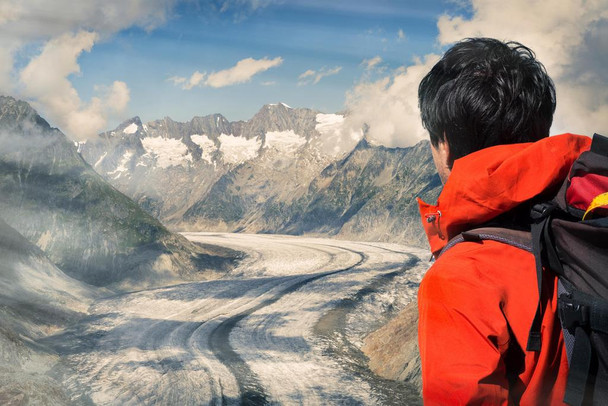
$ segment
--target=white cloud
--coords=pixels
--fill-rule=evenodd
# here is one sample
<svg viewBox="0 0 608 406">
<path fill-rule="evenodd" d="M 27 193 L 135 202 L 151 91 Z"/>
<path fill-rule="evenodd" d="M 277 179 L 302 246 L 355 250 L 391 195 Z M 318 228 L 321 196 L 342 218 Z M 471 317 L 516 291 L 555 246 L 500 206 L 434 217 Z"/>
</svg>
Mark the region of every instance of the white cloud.
<svg viewBox="0 0 608 406">
<path fill-rule="evenodd" d="M 117 114 L 121 114 L 126 110 L 128 103 L 130 99 L 130 91 L 126 83 L 121 81 L 115 81 L 112 85 L 108 90 L 105 97 L 107 105 L 111 111 Z"/>
<path fill-rule="evenodd" d="M 359 84 L 346 95 L 346 106 L 349 112 L 344 122 L 345 130 L 351 132 L 368 125 L 367 137 L 370 142 L 391 147 L 400 147 L 412 145 L 425 138 L 426 133 L 421 124 L 417 100 L 417 88 L 421 79 L 439 59 L 438 55 L 430 54 L 423 60 L 417 60 L 415 64 L 406 68 L 398 70 L 391 75 L 375 82 L 364 82 Z"/>
<path fill-rule="evenodd" d="M 85 139 L 95 135 L 105 127 L 108 116 L 115 113 L 119 114 L 123 112 L 129 100 L 129 91 L 126 83 L 117 81 L 109 88 L 96 88 L 104 95 L 100 97 L 93 97 L 89 103 L 83 102 L 67 77 L 72 74 L 81 72 L 77 60 L 81 53 L 90 51 L 98 37 L 95 32 L 81 31 L 76 34 L 64 34 L 47 42 L 42 51 L 37 57 L 33 58 L 20 74 L 20 80 L 23 86 L 23 94 L 53 122 L 74 139 Z"/>
<path fill-rule="evenodd" d="M 196 70 L 189 78 L 174 76 L 168 79 L 168 80 L 173 82 L 176 86 L 180 84 L 183 89 L 189 90 L 194 87 L 199 86 L 205 77 L 207 73 L 202 73 Z"/>
<path fill-rule="evenodd" d="M 330 69 L 324 67 L 318 71 L 312 70 L 310 69 L 301 74 L 298 78 L 299 80 L 298 85 L 314 84 L 318 84 L 323 78 L 334 75 L 338 74 L 342 69 L 341 65 Z"/>
<path fill-rule="evenodd" d="M 254 76 L 271 68 L 281 65 L 283 60 L 280 56 L 273 59 L 264 58 L 258 60 L 251 58 L 247 58 L 238 62 L 234 67 L 209 74 L 196 71 L 189 78 L 174 76 L 168 79 L 176 85 L 180 85 L 184 89 L 189 90 L 197 86 L 206 86 L 215 88 L 219 88 L 247 82 Z"/>
<path fill-rule="evenodd" d="M 316 73 L 316 71 L 312 70 L 309 69 L 303 73 L 298 77 L 299 80 L 306 79 L 306 78 L 314 76 Z"/>
<path fill-rule="evenodd" d="M 281 65 L 283 61 L 282 57 L 277 57 L 273 59 L 264 58 L 259 60 L 251 58 L 247 58 L 240 61 L 232 68 L 209 74 L 205 82 L 206 85 L 212 87 L 217 88 L 246 82 L 250 81 L 253 76 L 274 67 Z"/>
<path fill-rule="evenodd" d="M 486 36 L 504 40 L 515 40 L 533 49 L 557 85 L 557 108 L 551 133 L 555 134 L 567 131 L 591 135 L 594 131 L 601 132 L 608 128 L 608 72 L 606 65 L 608 58 L 608 4 L 603 0 L 566 0 L 558 2 L 550 0 L 515 0 L 507 2 L 500 0 L 472 0 L 473 15 L 470 19 L 459 15 L 440 17 L 438 21 L 438 43 L 445 46 L 467 37 Z M 368 124 L 370 141 L 390 146 L 409 146 L 428 134 L 422 129 L 417 102 L 417 88 L 420 81 L 438 59 L 439 55 L 428 55 L 424 61 L 417 60 L 413 66 L 398 69 L 385 78 L 375 82 L 365 82 L 358 85 L 347 94 L 346 103 L 351 115 L 344 123 L 351 126 Z"/>
<path fill-rule="evenodd" d="M 362 65 L 365 65 L 366 70 L 370 70 L 382 62 L 382 58 L 379 56 L 375 56 L 375 57 L 368 59 L 363 60 Z"/>
</svg>

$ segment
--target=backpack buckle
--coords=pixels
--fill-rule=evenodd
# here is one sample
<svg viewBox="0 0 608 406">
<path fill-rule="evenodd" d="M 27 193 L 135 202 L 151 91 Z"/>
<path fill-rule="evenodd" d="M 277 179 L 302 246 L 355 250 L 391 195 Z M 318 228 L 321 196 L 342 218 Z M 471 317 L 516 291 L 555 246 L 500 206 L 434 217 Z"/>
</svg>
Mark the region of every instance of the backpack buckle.
<svg viewBox="0 0 608 406">
<path fill-rule="evenodd" d="M 568 294 L 563 294 L 559 296 L 558 307 L 559 316 L 564 328 L 573 331 L 577 326 L 583 327 L 589 324 L 589 307 L 576 301 Z"/>
<path fill-rule="evenodd" d="M 531 212 L 531 218 L 535 221 L 539 221 L 544 219 L 548 217 L 555 208 L 556 204 L 552 202 L 547 202 L 543 203 L 536 204 L 532 207 Z"/>
</svg>

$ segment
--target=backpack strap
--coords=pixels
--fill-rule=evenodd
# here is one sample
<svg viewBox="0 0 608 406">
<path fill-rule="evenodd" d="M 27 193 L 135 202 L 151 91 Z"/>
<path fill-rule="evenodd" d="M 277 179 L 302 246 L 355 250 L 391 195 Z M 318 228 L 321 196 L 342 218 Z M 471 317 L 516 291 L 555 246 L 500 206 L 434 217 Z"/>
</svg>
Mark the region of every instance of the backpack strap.
<svg viewBox="0 0 608 406">
<path fill-rule="evenodd" d="M 491 240 L 507 244 L 529 252 L 533 253 L 532 241 L 530 232 L 498 227 L 484 227 L 470 230 L 462 233 L 451 239 L 441 251 L 437 258 L 438 258 L 450 249 L 457 244 L 465 241 L 472 242 L 479 242 L 485 240 Z"/>
<path fill-rule="evenodd" d="M 450 249 L 457 244 L 465 241 L 476 242 L 484 240 L 491 240 L 507 244 L 534 254 L 539 297 L 537 308 L 530 330 L 527 343 L 526 350 L 538 352 L 541 348 L 541 336 L 540 332 L 542 323 L 542 308 L 540 300 L 542 285 L 542 273 L 543 271 L 542 260 L 545 249 L 542 248 L 551 244 L 543 244 L 543 239 L 548 238 L 550 215 L 555 207 L 554 203 L 543 203 L 535 206 L 532 211 L 532 216 L 534 221 L 531 232 L 497 227 L 487 227 L 474 229 L 464 232 L 450 240 L 437 257 L 438 258 Z M 545 257 L 555 257 L 552 262 L 558 261 L 556 253 L 552 252 Z"/>
<path fill-rule="evenodd" d="M 543 262 L 545 263 L 552 269 L 561 269 L 562 267 L 555 249 L 551 243 L 550 230 L 551 214 L 557 206 L 553 201 L 534 205 L 531 211 L 531 218 L 533 222 L 531 225 L 531 233 L 533 253 L 535 258 L 535 265 L 538 285 L 539 299 L 537 308 L 529 334 L 526 350 L 538 352 L 541 348 L 541 341 L 542 309 L 540 299 L 542 288 Z"/>
<path fill-rule="evenodd" d="M 569 362 L 569 372 L 564 400 L 565 403 L 576 406 L 585 404 L 590 376 L 595 376 L 595 383 L 593 399 L 604 401 L 608 399 L 608 389 L 604 383 L 608 381 L 605 370 L 592 360 L 597 357 L 593 345 L 594 335 L 596 340 L 600 332 L 604 338 L 608 333 L 608 301 L 583 293 L 564 283 L 560 290 L 558 306 Z M 598 401 L 593 404 L 602 404 Z"/>
</svg>

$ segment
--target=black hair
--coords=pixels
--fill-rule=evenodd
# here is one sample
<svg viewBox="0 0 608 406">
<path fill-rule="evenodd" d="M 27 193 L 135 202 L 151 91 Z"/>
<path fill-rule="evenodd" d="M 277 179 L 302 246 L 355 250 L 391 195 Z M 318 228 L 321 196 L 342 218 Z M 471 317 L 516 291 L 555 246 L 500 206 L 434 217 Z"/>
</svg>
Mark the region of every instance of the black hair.
<svg viewBox="0 0 608 406">
<path fill-rule="evenodd" d="M 448 142 L 452 159 L 457 159 L 475 151 L 495 145 L 535 141 L 548 136 L 556 104 L 554 84 L 541 63 L 536 59 L 533 51 L 518 42 L 504 42 L 489 38 L 468 38 L 452 46 L 419 84 L 418 94 L 423 126 L 428 130 L 432 145 L 436 147 L 441 142 Z"/>
</svg>

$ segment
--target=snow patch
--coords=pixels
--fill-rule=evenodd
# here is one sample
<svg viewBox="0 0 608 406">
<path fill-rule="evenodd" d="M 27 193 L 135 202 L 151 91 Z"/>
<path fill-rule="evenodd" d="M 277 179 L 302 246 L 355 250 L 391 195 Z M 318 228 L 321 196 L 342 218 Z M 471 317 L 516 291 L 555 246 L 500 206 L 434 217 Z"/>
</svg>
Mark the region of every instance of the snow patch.
<svg viewBox="0 0 608 406">
<path fill-rule="evenodd" d="M 128 134 L 132 134 L 138 131 L 138 125 L 134 123 L 131 123 L 130 125 L 123 129 L 123 133 Z"/>
<path fill-rule="evenodd" d="M 134 153 L 130 151 L 126 151 L 123 156 L 119 164 L 114 171 L 108 172 L 108 176 L 115 175 L 112 179 L 118 179 L 123 173 L 128 171 L 127 165 Z"/>
<path fill-rule="evenodd" d="M 157 166 L 164 169 L 173 166 L 187 166 L 192 160 L 192 156 L 190 155 L 187 147 L 181 140 L 177 139 L 158 137 L 144 137 L 141 141 L 144 148 L 150 156 L 155 157 Z"/>
<path fill-rule="evenodd" d="M 297 135 L 292 129 L 287 131 L 279 131 L 267 132 L 266 135 L 265 148 L 273 148 L 279 151 L 286 152 L 294 152 L 306 143 L 306 139 L 304 137 Z"/>
<path fill-rule="evenodd" d="M 46 250 L 49 245 L 52 241 L 52 236 L 50 230 L 46 230 L 39 238 L 36 244 L 37 246 L 41 248 L 39 249 Z"/>
<path fill-rule="evenodd" d="M 74 141 L 74 145 L 77 149 L 77 153 L 81 153 L 82 152 L 82 148 L 86 143 L 86 141 L 80 142 Z"/>
<path fill-rule="evenodd" d="M 239 164 L 256 157 L 261 146 L 261 141 L 258 137 L 250 139 L 246 139 L 245 137 L 237 137 L 232 135 L 222 134 L 218 137 L 221 144 L 220 151 L 222 152 L 224 161 L 230 164 Z"/>
<path fill-rule="evenodd" d="M 190 136 L 192 142 L 201 147 L 202 151 L 202 156 L 200 157 L 208 163 L 212 165 L 213 161 L 212 158 L 214 153 L 217 149 L 214 142 L 205 135 L 194 134 Z"/>
<path fill-rule="evenodd" d="M 104 152 L 103 154 L 94 165 L 94 167 L 95 167 L 99 166 L 107 155 L 107 152 Z"/>
</svg>

